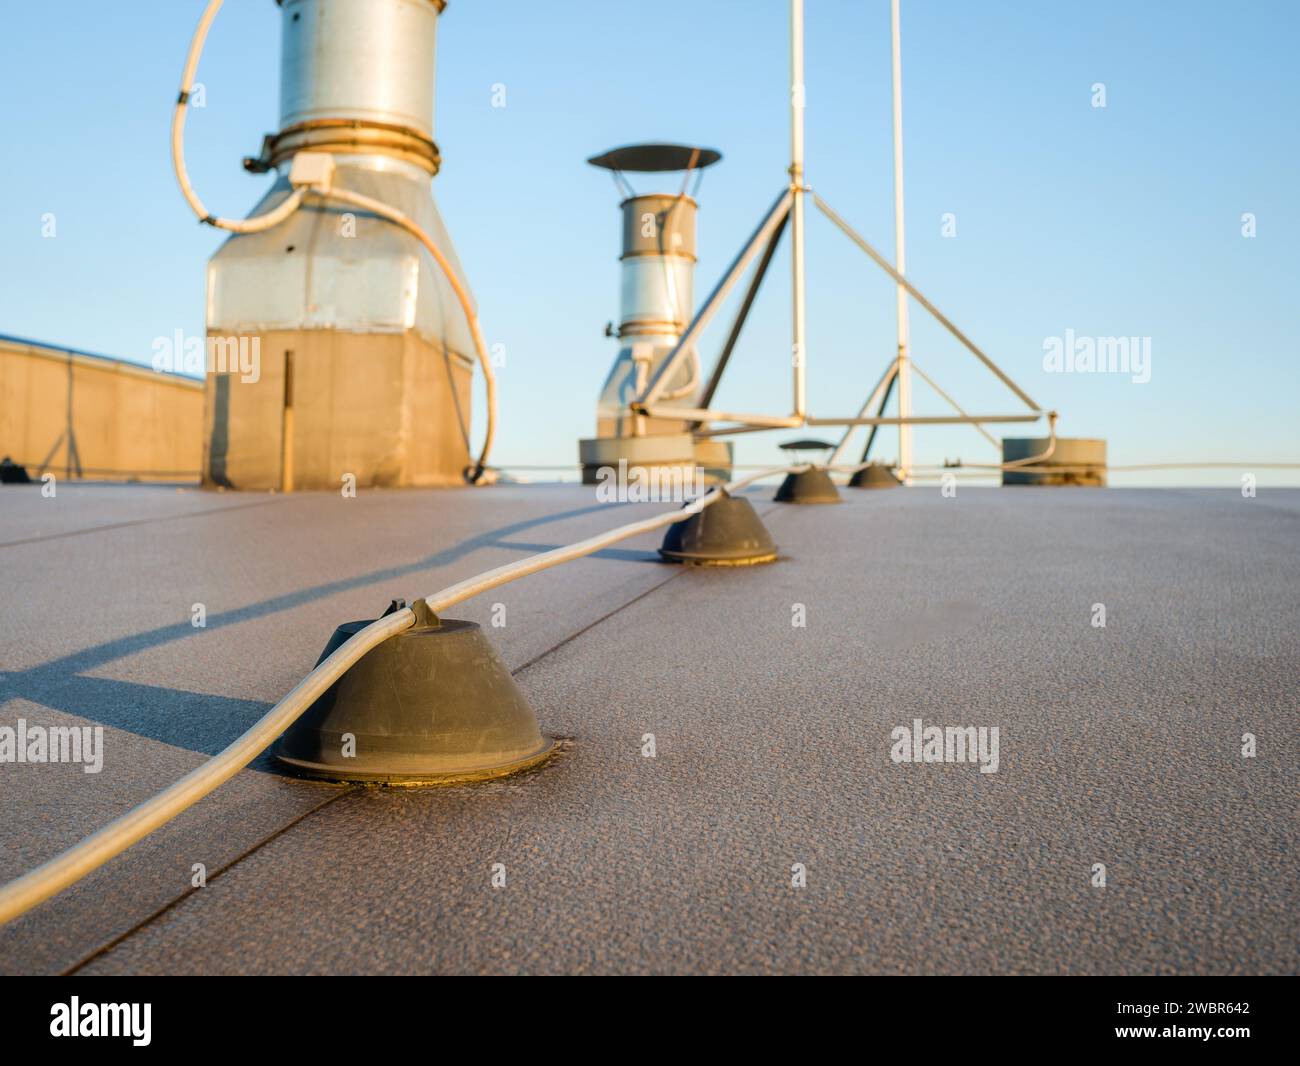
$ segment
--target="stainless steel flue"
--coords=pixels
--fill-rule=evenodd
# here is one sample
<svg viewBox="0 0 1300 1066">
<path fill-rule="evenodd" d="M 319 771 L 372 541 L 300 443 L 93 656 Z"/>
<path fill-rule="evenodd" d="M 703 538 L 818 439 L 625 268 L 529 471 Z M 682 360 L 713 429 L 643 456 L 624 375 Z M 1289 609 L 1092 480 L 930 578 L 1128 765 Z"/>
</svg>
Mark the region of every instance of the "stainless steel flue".
<svg viewBox="0 0 1300 1066">
<path fill-rule="evenodd" d="M 453 292 L 433 259 L 414 237 L 387 221 L 334 204 L 310 201 L 285 223 L 263 232 L 231 237 L 209 261 L 207 285 L 208 337 L 253 336 L 260 343 L 261 373 L 254 383 L 223 375 L 210 377 L 205 439 L 205 480 L 241 488 L 337 488 L 347 474 L 359 485 L 458 484 L 467 465 L 473 342 Z M 431 235 L 463 281 L 463 274 L 429 189 L 441 161 L 433 136 L 434 47 L 443 0 L 281 0 L 281 127 L 245 165 L 252 171 L 277 170 L 279 178 L 251 214 L 260 215 L 289 195 L 288 168 L 298 150 L 330 152 L 335 158 L 334 185 L 382 200 L 410 216 Z"/>
<path fill-rule="evenodd" d="M 684 190 L 677 193 L 632 194 L 622 201 L 621 304 L 617 335 L 622 344 L 597 403 L 597 437 L 641 436 L 683 430 L 680 422 L 655 421 L 628 415 L 628 404 L 635 399 L 678 341 L 694 313 L 693 283 L 696 258 L 696 223 L 698 204 Z M 699 171 L 721 159 L 715 150 L 674 145 L 629 145 L 592 158 L 587 162 L 620 175 L 624 172 Z M 664 402 L 690 406 L 700 386 L 698 357 L 693 351 L 668 385 Z"/>
</svg>

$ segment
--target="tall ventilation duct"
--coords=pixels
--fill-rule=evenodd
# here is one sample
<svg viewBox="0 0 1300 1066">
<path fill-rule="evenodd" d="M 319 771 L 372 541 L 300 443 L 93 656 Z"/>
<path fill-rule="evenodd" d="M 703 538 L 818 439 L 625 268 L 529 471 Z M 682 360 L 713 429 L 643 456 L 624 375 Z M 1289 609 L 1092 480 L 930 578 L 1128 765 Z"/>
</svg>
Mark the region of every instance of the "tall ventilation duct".
<svg viewBox="0 0 1300 1066">
<path fill-rule="evenodd" d="M 597 402 L 597 437 L 578 441 L 584 481 L 594 483 L 601 468 L 617 469 L 621 460 L 634 469 L 706 467 L 706 474 L 725 476 L 730 464 L 730 445 L 721 442 L 695 441 L 688 422 L 635 415 L 629 409 L 673 349 L 694 315 L 693 280 L 696 257 L 697 202 L 685 193 L 689 178 L 722 158 L 717 150 L 665 144 L 644 144 L 618 148 L 588 159 L 589 164 L 612 172 L 621 189 L 629 194 L 622 203 L 621 310 L 616 333 L 621 346 Z M 692 350 L 660 401 L 667 406 L 695 407 L 702 388 L 698 355 Z M 685 172 L 680 192 L 637 194 L 623 177 L 624 172 L 661 173 Z"/>
<path fill-rule="evenodd" d="M 207 276 L 207 327 L 210 352 L 237 343 L 260 350 L 260 374 L 209 373 L 205 423 L 205 483 L 245 489 L 337 488 L 351 474 L 358 486 L 460 484 L 468 464 L 473 340 L 452 288 L 428 251 L 411 234 L 387 221 L 340 204 L 313 199 L 283 223 L 261 232 L 230 237 L 210 260 Z M 460 279 L 465 279 L 429 188 L 441 162 L 433 137 L 435 41 L 443 0 L 280 0 L 282 24 L 280 131 L 266 138 L 259 158 L 244 160 L 252 173 L 276 169 L 280 178 L 252 212 L 260 216 L 290 195 L 289 165 L 298 151 L 328 152 L 335 158 L 334 186 L 380 200 L 410 216 L 432 237 Z"/>
</svg>

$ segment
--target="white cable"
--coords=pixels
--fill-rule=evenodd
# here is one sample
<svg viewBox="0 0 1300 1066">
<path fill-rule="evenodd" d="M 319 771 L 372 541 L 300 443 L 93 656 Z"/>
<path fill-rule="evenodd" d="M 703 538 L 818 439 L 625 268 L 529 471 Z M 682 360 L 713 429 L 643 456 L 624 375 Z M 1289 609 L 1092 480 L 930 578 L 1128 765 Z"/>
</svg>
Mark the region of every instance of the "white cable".
<svg viewBox="0 0 1300 1066">
<path fill-rule="evenodd" d="M 0 926 L 6 923 L 83 878 L 215 790 L 251 762 L 309 707 L 343 672 L 377 644 L 414 623 L 414 614 L 408 609 L 380 619 L 360 631 L 311 672 L 267 714 L 227 748 L 154 797 L 117 818 L 87 838 L 0 889 Z"/>
<path fill-rule="evenodd" d="M 1058 416 L 1056 411 L 1049 411 L 1048 415 L 1049 425 L 1049 440 L 1046 449 L 1037 455 L 1029 456 L 1018 460 L 1004 461 L 1001 465 L 1002 470 L 1014 470 L 1026 467 L 1032 466 L 1049 458 L 1054 454 L 1057 444 L 1056 425 Z"/>
<path fill-rule="evenodd" d="M 306 190 L 302 188 L 295 188 L 288 197 L 270 211 L 250 219 L 221 218 L 212 215 L 194 190 L 189 178 L 184 159 L 184 125 L 197 68 L 207 35 L 223 0 L 211 0 L 201 17 L 191 42 L 183 71 L 178 99 L 174 109 L 171 128 L 171 155 L 176 178 L 181 191 L 191 209 L 200 220 L 217 228 L 243 234 L 255 233 L 271 228 L 291 216 L 302 203 Z"/>
<path fill-rule="evenodd" d="M 372 648 L 414 624 L 414 612 L 408 607 L 370 623 L 321 663 L 263 717 L 227 748 L 151 799 L 130 810 L 79 843 L 0 888 L 0 927 L 80 880 L 214 791 L 264 751 L 350 667 Z M 462 581 L 423 598 L 434 614 L 497 586 L 593 553 L 616 542 L 685 520 L 724 496 L 763 478 L 802 467 L 778 467 L 718 487 L 682 508 L 626 525 L 558 549 L 540 553 Z"/>
</svg>

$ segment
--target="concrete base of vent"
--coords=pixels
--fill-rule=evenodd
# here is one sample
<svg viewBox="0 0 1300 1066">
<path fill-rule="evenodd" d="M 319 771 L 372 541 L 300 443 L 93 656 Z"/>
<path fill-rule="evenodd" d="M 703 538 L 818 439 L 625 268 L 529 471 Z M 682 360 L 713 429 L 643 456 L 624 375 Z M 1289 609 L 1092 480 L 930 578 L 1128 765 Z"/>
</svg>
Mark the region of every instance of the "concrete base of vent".
<svg viewBox="0 0 1300 1066">
<path fill-rule="evenodd" d="M 533 711 L 476 622 L 438 619 L 420 602 L 415 626 L 377 646 L 356 663 L 284 733 L 274 752 L 279 763 L 300 774 L 337 781 L 405 786 L 450 784 L 501 777 L 536 765 L 553 752 L 554 742 L 540 734 Z M 369 622 L 357 621 L 339 626 L 321 656 L 321 662 Z"/>
<path fill-rule="evenodd" d="M 774 497 L 774 501 L 779 502 L 799 504 L 829 504 L 842 502 L 839 492 L 825 467 L 812 466 L 804 470 L 787 474 Z"/>
<path fill-rule="evenodd" d="M 1104 439 L 1058 437 L 1050 455 L 1040 462 L 1033 463 L 1031 469 L 1003 470 L 1002 485 L 1071 486 L 1102 487 L 1106 485 L 1106 443 Z M 1046 453 L 1051 445 L 1051 438 L 1004 438 L 1002 443 L 1003 463 L 1022 460 Z"/>
<path fill-rule="evenodd" d="M 357 487 L 463 486 L 470 461 L 468 439 L 472 365 L 463 356 L 441 350 L 410 329 L 403 333 L 362 333 L 328 329 L 267 331 L 238 338 L 250 360 L 255 351 L 257 378 L 245 380 L 238 371 L 208 374 L 205 405 L 203 482 L 206 486 L 250 490 L 339 490 L 349 474 Z"/>
<path fill-rule="evenodd" d="M 618 472 L 621 461 L 629 469 L 637 468 L 661 471 L 679 470 L 693 478 L 695 468 L 700 468 L 705 483 L 725 482 L 731 478 L 732 444 L 714 440 L 696 440 L 690 433 L 649 434 L 642 437 L 602 437 L 578 440 L 583 484 L 595 484 L 600 480 L 602 467 Z"/>
</svg>

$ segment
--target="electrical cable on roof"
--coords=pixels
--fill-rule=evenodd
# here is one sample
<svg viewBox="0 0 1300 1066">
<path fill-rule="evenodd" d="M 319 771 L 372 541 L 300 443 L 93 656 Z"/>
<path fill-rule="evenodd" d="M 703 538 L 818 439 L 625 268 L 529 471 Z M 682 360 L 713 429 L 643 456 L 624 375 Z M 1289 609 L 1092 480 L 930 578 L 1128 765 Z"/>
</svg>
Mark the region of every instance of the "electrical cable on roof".
<svg viewBox="0 0 1300 1066">
<path fill-rule="evenodd" d="M 255 759 L 320 698 L 345 671 L 381 642 L 415 625 L 416 615 L 409 606 L 373 621 L 326 658 L 268 712 L 225 749 L 158 794 L 107 824 L 95 833 L 0 888 L 0 927 L 79 881 L 217 789 Z M 804 469 L 806 464 L 771 468 L 716 488 L 678 509 L 609 530 L 569 545 L 533 555 L 460 581 L 422 599 L 435 614 L 490 589 L 593 553 L 623 540 L 686 520 L 726 496 L 768 476 Z"/>
<path fill-rule="evenodd" d="M 291 216 L 302 203 L 306 189 L 296 189 L 284 200 L 269 212 L 251 219 L 235 219 L 218 217 L 211 214 L 197 194 L 190 182 L 184 158 L 184 125 L 199 61 L 209 30 L 224 0 L 210 0 L 202 15 L 191 41 L 183 70 L 180 89 L 173 113 L 171 128 L 171 155 L 176 178 L 183 196 L 194 213 L 203 223 L 235 233 L 250 234 L 271 228 Z"/>
</svg>

